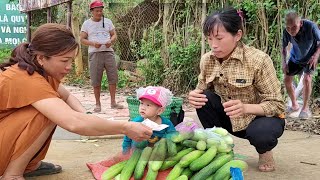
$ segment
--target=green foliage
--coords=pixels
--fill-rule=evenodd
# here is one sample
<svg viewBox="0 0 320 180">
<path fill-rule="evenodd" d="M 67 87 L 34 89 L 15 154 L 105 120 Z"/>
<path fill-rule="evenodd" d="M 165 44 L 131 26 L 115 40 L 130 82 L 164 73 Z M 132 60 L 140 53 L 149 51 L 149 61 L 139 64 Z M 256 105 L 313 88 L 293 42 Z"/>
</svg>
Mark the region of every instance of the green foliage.
<svg viewBox="0 0 320 180">
<path fill-rule="evenodd" d="M 47 23 L 47 9 L 40 9 L 38 10 L 32 11 L 31 16 L 32 22 L 31 26 L 32 30 L 34 30 L 39 26 L 43 24 Z M 51 7 L 51 21 L 54 23 L 60 23 L 58 20 L 57 16 L 58 14 L 58 10 L 59 6 L 55 6 Z"/>
<path fill-rule="evenodd" d="M 310 19 L 314 20 L 319 26 L 320 23 L 320 16 L 319 11 L 320 13 L 320 8 L 319 1 L 317 0 L 311 0 L 310 5 L 309 3 L 310 7 L 308 8 L 308 12 Z"/>
<path fill-rule="evenodd" d="M 181 36 L 177 36 L 174 42 L 170 44 L 168 48 L 169 52 L 170 65 L 166 72 L 166 78 L 165 85 L 174 89 L 178 92 L 182 93 L 188 91 L 191 87 L 195 87 L 197 83 L 197 78 L 199 71 L 199 66 L 201 51 L 201 39 L 199 38 L 201 34 L 198 30 L 189 27 L 187 31 L 193 32 L 197 35 L 188 39 L 188 43 L 184 42 L 187 41 Z"/>
<path fill-rule="evenodd" d="M 118 71 L 118 79 L 117 88 L 121 89 L 122 88 L 127 87 L 129 84 L 129 76 L 123 71 Z M 107 90 L 109 86 L 108 85 L 108 81 L 107 77 L 104 72 L 102 79 L 101 86 L 102 91 L 103 90 Z"/>
<path fill-rule="evenodd" d="M 313 92 L 312 90 L 313 94 L 312 94 L 313 96 L 314 97 L 320 97 L 320 66 L 319 64 L 315 73 L 314 72 L 313 81 Z"/>
<path fill-rule="evenodd" d="M 9 58 L 12 51 L 11 49 L 7 48 L 2 48 L 4 49 L 0 49 L 0 63 L 2 63 L 8 60 L 8 58 Z"/>
<path fill-rule="evenodd" d="M 147 40 L 142 40 L 141 47 L 139 53 L 139 55 L 145 58 L 145 61 L 140 61 L 137 65 L 138 68 L 142 73 L 145 78 L 146 76 L 145 81 L 142 85 L 154 85 L 161 84 L 164 78 L 165 78 L 163 73 L 165 69 L 164 70 L 164 65 L 163 61 L 161 57 L 161 47 L 163 40 L 163 36 L 161 30 L 157 29 L 151 29 L 149 34 Z"/>
<path fill-rule="evenodd" d="M 72 68 L 71 72 L 67 75 L 65 79 L 65 83 L 69 85 L 82 87 L 85 86 L 89 85 L 89 73 L 88 69 L 86 69 L 79 75 L 76 74 L 76 70 L 75 65 L 74 63 L 72 66 Z"/>
</svg>

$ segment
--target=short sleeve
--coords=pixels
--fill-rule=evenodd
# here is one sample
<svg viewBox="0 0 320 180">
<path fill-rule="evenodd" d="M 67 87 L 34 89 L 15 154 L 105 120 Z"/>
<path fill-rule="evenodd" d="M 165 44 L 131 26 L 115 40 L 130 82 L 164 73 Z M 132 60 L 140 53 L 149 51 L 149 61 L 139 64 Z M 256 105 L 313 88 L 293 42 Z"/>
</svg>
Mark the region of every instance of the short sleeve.
<svg viewBox="0 0 320 180">
<path fill-rule="evenodd" d="M 49 82 L 42 76 L 35 72 L 33 75 L 28 75 L 26 71 L 17 69 L 13 70 L 9 69 L 11 70 L 6 70 L 0 77 L 0 100 L 1 98 L 0 106 L 0 110 L 5 110 L 15 108 L 20 108 L 26 106 L 43 99 L 54 98 L 59 98 L 59 93 L 58 95 L 57 89 L 59 85 L 59 82 L 51 79 Z"/>
<path fill-rule="evenodd" d="M 108 26 L 108 31 L 111 31 L 115 29 L 114 25 L 110 19 L 105 18 L 106 23 L 105 21 L 106 25 L 107 28 Z"/>
<path fill-rule="evenodd" d="M 81 28 L 81 32 L 86 32 L 88 35 L 88 30 L 87 23 L 89 22 L 85 21 L 82 25 Z"/>
<path fill-rule="evenodd" d="M 320 41 L 320 31 L 318 27 L 314 22 L 312 25 L 312 31 L 313 35 L 316 40 L 316 41 Z"/>
<path fill-rule="evenodd" d="M 285 49 L 288 45 L 289 41 L 288 38 L 288 34 L 286 30 L 283 30 L 282 44 L 282 48 Z"/>
</svg>

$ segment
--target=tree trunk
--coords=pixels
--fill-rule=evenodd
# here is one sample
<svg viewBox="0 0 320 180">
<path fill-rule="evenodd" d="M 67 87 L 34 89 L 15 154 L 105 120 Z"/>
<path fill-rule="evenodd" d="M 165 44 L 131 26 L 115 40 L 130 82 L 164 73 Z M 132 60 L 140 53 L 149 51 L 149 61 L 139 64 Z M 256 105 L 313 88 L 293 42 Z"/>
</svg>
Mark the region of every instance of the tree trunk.
<svg viewBox="0 0 320 180">
<path fill-rule="evenodd" d="M 47 8 L 47 23 L 51 23 L 52 21 L 52 17 L 51 8 L 49 8 L 51 7 Z"/>
<path fill-rule="evenodd" d="M 171 0 L 165 0 L 164 3 L 163 23 L 163 29 L 164 43 L 162 49 L 162 58 L 164 62 L 164 64 L 166 68 L 169 67 L 169 54 L 168 49 L 169 41 L 169 32 L 171 24 L 170 21 L 170 10 Z"/>
<path fill-rule="evenodd" d="M 70 2 L 67 2 L 67 27 L 70 28 L 71 28 L 72 24 L 71 26 L 72 21 L 71 23 L 72 19 L 72 1 L 68 1 Z"/>
<path fill-rule="evenodd" d="M 79 43 L 79 47 L 78 51 L 79 51 L 75 59 L 75 62 L 76 74 L 79 75 L 83 72 L 83 63 L 81 47 L 81 43 L 80 43 Z M 74 17 L 72 19 L 72 30 L 75 37 L 78 43 L 79 41 L 80 42 L 80 35 L 79 22 L 78 18 Z"/>
</svg>

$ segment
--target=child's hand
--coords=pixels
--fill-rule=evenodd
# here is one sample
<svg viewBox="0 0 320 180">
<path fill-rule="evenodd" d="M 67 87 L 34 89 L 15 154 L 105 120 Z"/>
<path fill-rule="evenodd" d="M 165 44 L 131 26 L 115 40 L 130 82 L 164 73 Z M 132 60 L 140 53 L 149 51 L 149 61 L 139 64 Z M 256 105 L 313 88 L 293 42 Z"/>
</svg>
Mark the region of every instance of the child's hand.
<svg viewBox="0 0 320 180">
<path fill-rule="evenodd" d="M 150 138 L 148 141 L 153 144 L 157 142 L 158 140 L 159 142 L 159 140 L 158 136 L 153 137 L 155 138 Z"/>
</svg>

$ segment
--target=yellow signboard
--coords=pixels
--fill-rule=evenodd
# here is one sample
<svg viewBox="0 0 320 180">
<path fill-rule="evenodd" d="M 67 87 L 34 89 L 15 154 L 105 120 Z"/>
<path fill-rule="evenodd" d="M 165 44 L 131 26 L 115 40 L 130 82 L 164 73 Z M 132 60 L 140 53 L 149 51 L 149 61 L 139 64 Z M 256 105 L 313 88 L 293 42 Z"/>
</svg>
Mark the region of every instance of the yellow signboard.
<svg viewBox="0 0 320 180">
<path fill-rule="evenodd" d="M 70 1 L 72 0 L 19 0 L 19 5 L 20 3 L 21 9 L 19 9 L 23 12 L 26 12 L 34 10 L 46 8 L 60 4 Z"/>
</svg>

